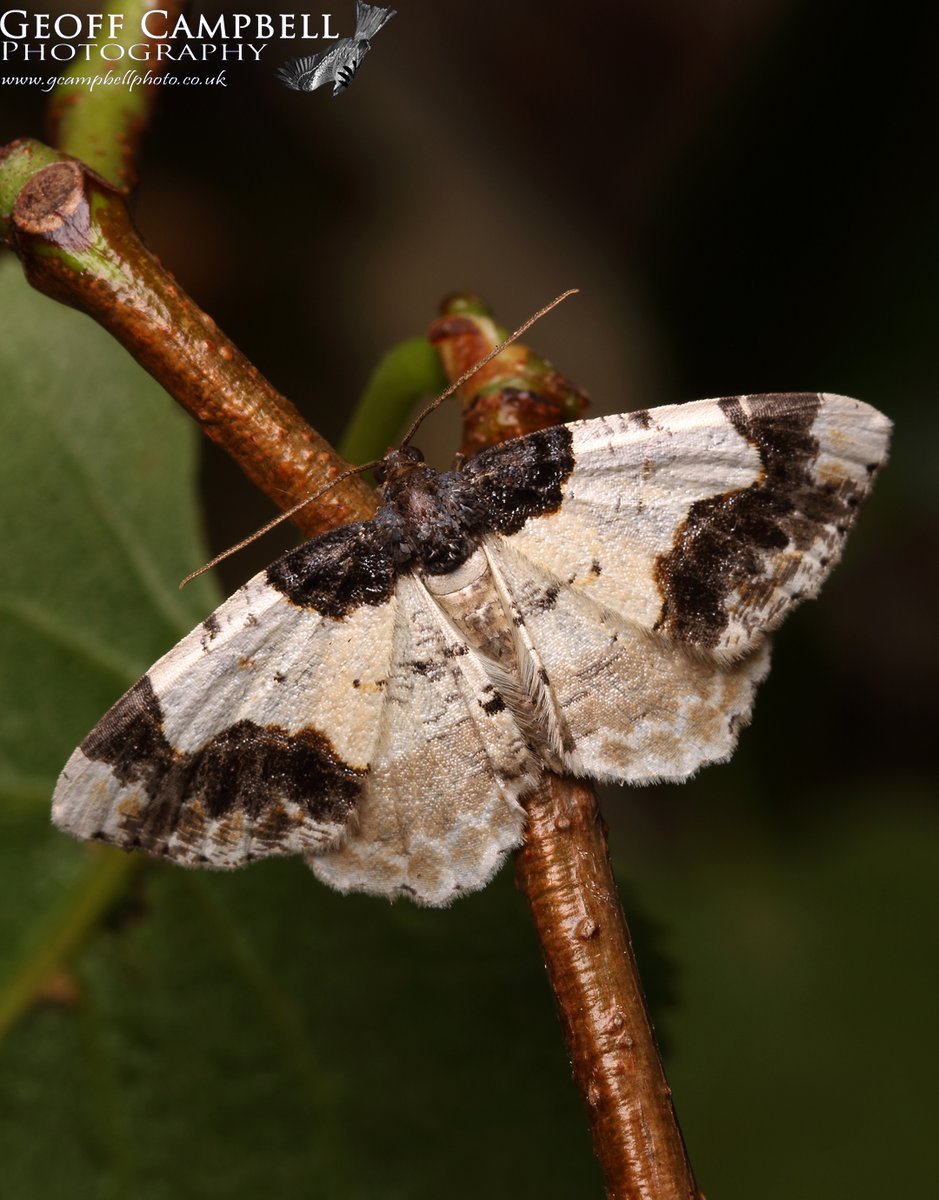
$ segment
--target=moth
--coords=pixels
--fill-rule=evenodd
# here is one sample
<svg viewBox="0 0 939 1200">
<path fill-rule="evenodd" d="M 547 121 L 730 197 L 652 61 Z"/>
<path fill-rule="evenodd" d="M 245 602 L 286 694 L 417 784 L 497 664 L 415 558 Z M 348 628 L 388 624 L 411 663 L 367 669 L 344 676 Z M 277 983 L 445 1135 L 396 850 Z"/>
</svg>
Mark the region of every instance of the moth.
<svg viewBox="0 0 939 1200">
<path fill-rule="evenodd" d="M 410 446 L 389 452 L 378 471 L 383 504 L 373 519 L 329 531 L 286 553 L 232 596 L 166 655 L 114 705 L 68 760 L 54 795 L 53 821 L 70 834 L 146 851 L 181 864 L 228 868 L 273 855 L 302 854 L 318 878 L 335 887 L 440 906 L 485 884 L 525 834 L 524 798 L 546 770 L 638 784 L 683 778 L 730 755 L 769 664 L 770 634 L 794 605 L 814 595 L 831 569 L 886 453 L 891 423 L 865 403 L 837 395 L 800 393 L 719 398 L 555 426 L 487 449 L 452 472 L 438 473 Z"/>
<path fill-rule="evenodd" d="M 324 85 L 333 83 L 333 97 L 349 86 L 371 46 L 371 39 L 395 14 L 395 10 L 373 6 L 358 0 L 356 6 L 356 29 L 354 37 L 340 40 L 328 51 L 291 60 L 275 72 L 276 77 L 293 90 L 311 92 Z"/>
</svg>

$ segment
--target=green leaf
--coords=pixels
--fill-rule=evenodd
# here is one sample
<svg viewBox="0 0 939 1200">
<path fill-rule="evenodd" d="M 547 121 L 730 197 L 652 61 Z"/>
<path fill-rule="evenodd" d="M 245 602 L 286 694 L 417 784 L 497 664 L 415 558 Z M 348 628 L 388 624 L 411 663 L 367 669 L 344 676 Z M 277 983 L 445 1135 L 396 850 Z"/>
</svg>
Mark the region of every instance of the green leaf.
<svg viewBox="0 0 939 1200">
<path fill-rule="evenodd" d="M 0 916 L 0 1033 L 19 1015 L 56 961 L 76 948 L 121 887 L 131 860 L 117 854 L 91 854 L 50 829 L 47 804 L 58 772 L 70 752 L 112 701 L 218 599 L 209 580 L 182 595 L 173 583 L 206 557 L 192 500 L 196 444 L 193 430 L 156 384 L 91 320 L 51 303 L 28 287 L 16 262 L 7 256 L 0 264 L 0 306 L 5 334 L 0 344 L 0 489 L 4 514 L 0 587 L 0 824 L 5 858 Z"/>
<path fill-rule="evenodd" d="M 493 887 L 443 913 L 328 893 L 298 860 L 267 863 L 230 875 L 193 873 L 79 845 L 48 826 L 48 802 L 57 772 L 76 743 L 129 683 L 218 601 L 205 578 L 180 595 L 175 581 L 205 559 L 194 496 L 196 434 L 165 394 L 92 322 L 29 291 L 10 259 L 0 270 L 2 408 L 0 412 L 0 489 L 4 494 L 4 575 L 0 583 L 0 1032 L 0 1149 L 5 1191 L 12 1195 L 112 1198 L 337 1196 L 387 1200 L 492 1194 L 567 1197 L 600 1189 L 529 919 L 506 871 Z"/>
<path fill-rule="evenodd" d="M 375 368 L 353 415 L 339 448 L 341 456 L 356 464 L 379 458 L 401 438 L 408 415 L 421 397 L 441 392 L 447 383 L 436 350 L 424 337 L 415 337 L 399 344 L 386 353 Z"/>
<path fill-rule="evenodd" d="M 206 556 L 193 501 L 196 438 L 193 429 L 160 388 L 91 320 L 51 303 L 27 287 L 14 260 L 6 258 L 0 278 L 0 302 L 4 331 L 0 352 L 3 404 L 0 410 L 0 482 L 4 501 L 3 554 L 5 566 L 0 582 L 0 780 L 7 795 L 24 785 L 34 792 L 37 777 L 53 782 L 56 766 L 112 699 L 217 601 L 217 592 L 205 578 L 181 594 L 176 583 Z"/>
</svg>

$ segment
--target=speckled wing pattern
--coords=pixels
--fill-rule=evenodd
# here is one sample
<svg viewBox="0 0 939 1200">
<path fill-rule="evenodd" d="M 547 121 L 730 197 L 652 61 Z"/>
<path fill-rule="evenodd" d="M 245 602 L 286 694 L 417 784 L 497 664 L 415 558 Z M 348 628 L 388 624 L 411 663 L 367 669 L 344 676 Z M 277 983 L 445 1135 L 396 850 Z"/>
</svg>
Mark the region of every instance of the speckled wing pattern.
<svg viewBox="0 0 939 1200">
<path fill-rule="evenodd" d="M 407 896 L 432 905 L 445 904 L 462 892 L 481 887 L 499 868 L 507 852 L 522 841 L 525 815 L 518 799 L 536 784 L 540 770 L 509 709 L 500 698 L 480 656 L 469 651 L 464 640 L 417 575 L 403 576 L 395 592 L 396 617 L 385 701 L 370 773 L 352 829 L 340 847 L 308 861 L 318 877 L 340 890 Z"/>
<path fill-rule="evenodd" d="M 350 626 L 308 608 L 291 606 L 262 573 L 250 581 L 156 664 L 101 720 L 67 762 L 55 793 L 53 815 L 57 825 L 79 836 L 142 849 L 180 863 L 230 867 L 271 855 L 316 852 L 337 843 L 352 814 L 373 755 L 383 700 L 380 687 L 387 673 L 394 619 L 393 605 L 360 605 Z"/>
<path fill-rule="evenodd" d="M 524 835 L 523 799 L 545 769 L 635 783 L 681 778 L 730 754 L 769 662 L 769 633 L 798 601 L 813 595 L 829 572 L 886 452 L 890 423 L 871 407 L 845 397 L 798 393 L 710 400 L 560 426 L 494 447 L 443 477 L 422 467 L 428 490 L 385 505 L 373 520 L 338 529 L 291 551 L 241 589 L 159 662 L 111 709 L 70 758 L 55 792 L 53 820 L 74 835 L 141 849 L 186 865 L 229 867 L 270 855 L 303 854 L 318 877 L 335 887 L 440 905 L 485 883 Z M 440 515 L 437 530 L 426 497 L 440 492 Z"/>
</svg>

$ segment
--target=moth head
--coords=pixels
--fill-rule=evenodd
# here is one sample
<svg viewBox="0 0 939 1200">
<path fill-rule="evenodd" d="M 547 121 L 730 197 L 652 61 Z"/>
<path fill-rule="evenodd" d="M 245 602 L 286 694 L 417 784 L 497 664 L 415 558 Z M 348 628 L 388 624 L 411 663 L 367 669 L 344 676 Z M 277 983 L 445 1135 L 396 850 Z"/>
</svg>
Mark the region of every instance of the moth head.
<svg viewBox="0 0 939 1200">
<path fill-rule="evenodd" d="M 408 445 L 397 449 L 390 450 L 382 461 L 374 470 L 375 479 L 379 486 L 383 489 L 404 479 L 413 472 L 415 468 L 425 463 L 423 454 L 417 447 Z"/>
</svg>

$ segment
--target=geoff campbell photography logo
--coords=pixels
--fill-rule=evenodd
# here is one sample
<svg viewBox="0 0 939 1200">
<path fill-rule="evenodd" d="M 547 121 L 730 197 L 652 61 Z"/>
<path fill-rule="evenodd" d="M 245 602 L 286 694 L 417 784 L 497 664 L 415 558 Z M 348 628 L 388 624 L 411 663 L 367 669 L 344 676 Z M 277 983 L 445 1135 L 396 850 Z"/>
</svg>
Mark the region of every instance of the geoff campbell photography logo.
<svg viewBox="0 0 939 1200">
<path fill-rule="evenodd" d="M 292 59 L 276 73 L 286 86 L 305 92 L 332 83 L 334 96 L 349 86 L 371 45 L 371 39 L 395 12 L 357 0 L 355 33 L 343 38 L 335 27 L 333 13 L 186 13 L 155 7 L 129 15 L 119 11 L 71 13 L 38 12 L 17 8 L 0 10 L 0 86 L 37 86 L 48 92 L 66 75 L 71 83 L 93 88 L 108 85 L 227 84 L 224 68 L 236 63 L 258 63 L 272 43 L 315 43 L 317 51 Z M 173 65 L 200 72 L 184 76 L 174 72 Z"/>
</svg>

